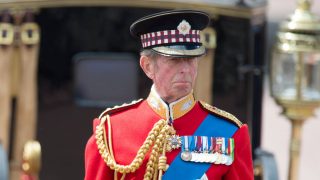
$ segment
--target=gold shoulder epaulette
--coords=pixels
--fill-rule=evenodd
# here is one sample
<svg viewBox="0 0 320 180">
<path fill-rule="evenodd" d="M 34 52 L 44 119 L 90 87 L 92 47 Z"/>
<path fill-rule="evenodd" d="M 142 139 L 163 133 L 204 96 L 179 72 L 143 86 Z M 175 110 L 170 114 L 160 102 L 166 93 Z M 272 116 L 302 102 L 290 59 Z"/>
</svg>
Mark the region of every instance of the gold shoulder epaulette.
<svg viewBox="0 0 320 180">
<path fill-rule="evenodd" d="M 135 100 L 130 103 L 125 103 L 119 106 L 115 106 L 111 108 L 108 108 L 101 113 L 99 117 L 100 120 L 104 115 L 106 115 L 108 113 L 118 112 L 120 111 L 128 108 L 141 102 L 142 102 L 143 99 L 138 99 L 140 100 Z"/>
<path fill-rule="evenodd" d="M 242 122 L 239 120 L 233 115 L 227 112 L 217 108 L 218 107 L 214 107 L 210 105 L 209 104 L 202 101 L 200 101 L 201 106 L 208 111 L 214 114 L 224 118 L 230 121 L 235 124 L 239 127 L 243 126 L 242 125 Z"/>
</svg>

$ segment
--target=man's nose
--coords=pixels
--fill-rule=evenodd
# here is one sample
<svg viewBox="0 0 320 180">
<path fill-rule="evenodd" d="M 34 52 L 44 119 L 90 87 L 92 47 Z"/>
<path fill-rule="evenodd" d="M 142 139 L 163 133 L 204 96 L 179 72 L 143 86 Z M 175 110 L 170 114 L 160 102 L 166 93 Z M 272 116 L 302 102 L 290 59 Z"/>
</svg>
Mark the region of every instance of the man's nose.
<svg viewBox="0 0 320 180">
<path fill-rule="evenodd" d="M 181 72 L 186 73 L 190 72 L 191 66 L 190 62 L 185 60 L 184 59 L 181 63 Z"/>
</svg>

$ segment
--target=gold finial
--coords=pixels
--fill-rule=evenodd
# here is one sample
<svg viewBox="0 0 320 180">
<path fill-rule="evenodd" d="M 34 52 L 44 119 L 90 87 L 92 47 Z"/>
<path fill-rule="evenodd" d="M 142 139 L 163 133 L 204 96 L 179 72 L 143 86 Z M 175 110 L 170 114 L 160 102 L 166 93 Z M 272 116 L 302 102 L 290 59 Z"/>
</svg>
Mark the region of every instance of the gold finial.
<svg viewBox="0 0 320 180">
<path fill-rule="evenodd" d="M 298 0 L 297 5 L 297 7 L 293 14 L 284 22 L 281 25 L 281 31 L 286 32 L 312 32 L 312 33 L 320 31 L 320 21 L 318 17 L 313 13 L 311 11 L 311 4 L 312 6 L 311 0 Z"/>
<path fill-rule="evenodd" d="M 311 2 L 312 4 L 311 0 L 298 0 L 297 5 L 298 3 L 298 8 L 297 9 L 309 11 L 311 6 Z"/>
<path fill-rule="evenodd" d="M 300 52 L 308 52 L 317 51 L 320 47 L 319 39 L 320 31 L 320 20 L 318 16 L 311 12 L 311 6 L 312 4 L 310 0 L 297 0 L 297 7 L 293 14 L 286 20 L 280 24 L 280 30 L 277 36 L 278 40 L 276 45 L 279 50 L 287 52 L 291 52 L 295 51 Z"/>
</svg>

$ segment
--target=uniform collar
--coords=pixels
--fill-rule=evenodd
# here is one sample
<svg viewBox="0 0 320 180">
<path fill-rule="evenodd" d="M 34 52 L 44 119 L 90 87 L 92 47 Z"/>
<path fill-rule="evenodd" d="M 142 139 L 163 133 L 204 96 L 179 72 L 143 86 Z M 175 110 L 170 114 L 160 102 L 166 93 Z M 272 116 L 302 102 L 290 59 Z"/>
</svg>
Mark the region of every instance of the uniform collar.
<svg viewBox="0 0 320 180">
<path fill-rule="evenodd" d="M 193 108 L 195 104 L 195 100 L 192 92 L 186 96 L 181 98 L 178 100 L 169 104 L 163 101 L 157 92 L 154 86 L 154 84 L 151 89 L 150 93 L 147 99 L 147 101 L 150 107 L 162 118 L 169 121 L 170 120 L 174 120 L 184 115 L 188 112 Z"/>
</svg>

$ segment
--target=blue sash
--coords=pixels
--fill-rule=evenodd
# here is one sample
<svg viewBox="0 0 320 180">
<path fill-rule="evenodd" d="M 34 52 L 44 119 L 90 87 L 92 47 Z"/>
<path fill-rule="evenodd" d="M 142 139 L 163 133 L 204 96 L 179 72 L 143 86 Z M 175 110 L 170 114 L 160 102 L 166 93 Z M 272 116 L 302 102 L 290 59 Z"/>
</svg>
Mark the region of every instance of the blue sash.
<svg viewBox="0 0 320 180">
<path fill-rule="evenodd" d="M 205 172 L 209 169 L 212 164 L 210 163 L 200 163 L 192 162 L 188 161 L 188 162 L 182 160 L 180 156 L 181 156 L 181 151 L 173 161 L 170 165 L 168 170 L 164 174 L 162 179 L 164 180 L 181 179 L 185 180 L 189 179 L 192 180 L 201 178 Z M 220 137 L 231 138 L 238 128 L 238 127 L 231 123 L 218 117 L 212 116 L 214 115 L 209 114 L 203 121 L 197 129 L 194 134 L 194 136 L 201 136 Z"/>
</svg>

